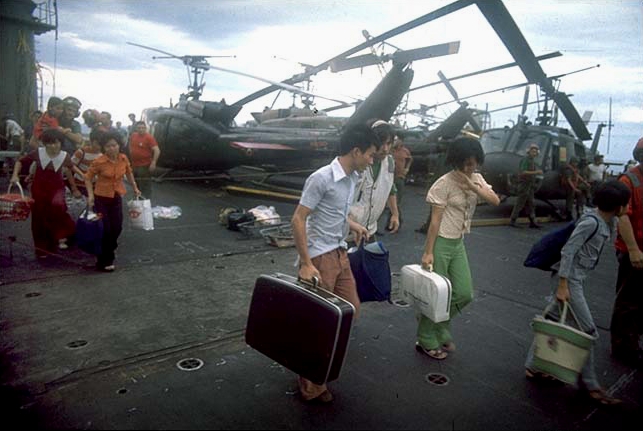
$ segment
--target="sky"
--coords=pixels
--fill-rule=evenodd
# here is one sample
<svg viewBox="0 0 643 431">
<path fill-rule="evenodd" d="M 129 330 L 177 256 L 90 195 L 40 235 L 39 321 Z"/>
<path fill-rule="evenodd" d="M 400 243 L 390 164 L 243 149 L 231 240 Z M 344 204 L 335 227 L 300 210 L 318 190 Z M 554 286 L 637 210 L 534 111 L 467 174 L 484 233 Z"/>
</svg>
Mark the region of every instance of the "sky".
<svg viewBox="0 0 643 431">
<path fill-rule="evenodd" d="M 76 96 L 83 104 L 82 109 L 92 108 L 111 112 L 114 121 L 128 122 L 127 113 L 139 115 L 144 108 L 174 104 L 189 82 L 185 66 L 177 59 L 153 59 L 158 53 L 126 44 L 131 42 L 156 48 L 176 55 L 231 55 L 235 58 L 209 58 L 210 64 L 280 82 L 304 70 L 300 63 L 317 65 L 363 42 L 364 28 L 374 37 L 452 2 L 441 0 L 220 0 L 216 1 L 194 0 L 58 0 L 58 40 L 53 31 L 36 37 L 36 59 L 45 68 L 43 91 L 45 101 L 50 96 Z M 588 128 L 593 134 L 599 121 L 608 122 L 610 101 L 612 125 L 608 146 L 608 132 L 605 128 L 598 147 L 609 162 L 631 159 L 631 150 L 643 133 L 643 3 L 638 0 L 540 0 L 504 0 L 507 7 L 536 56 L 560 50 L 563 56 L 540 62 L 549 77 L 599 65 L 588 70 L 563 77 L 555 84 L 571 97 L 578 112 L 593 111 Z M 415 74 L 411 88 L 437 80 L 437 71 L 454 76 L 514 61 L 475 4 L 387 40 L 401 50 L 460 40 L 458 54 L 413 62 Z M 518 67 L 452 82 L 460 97 L 474 107 L 491 110 L 522 103 L 524 88 L 471 98 L 465 96 L 527 81 Z M 382 78 L 380 70 L 374 66 L 340 73 L 322 72 L 313 77 L 311 91 L 323 96 L 349 101 L 366 97 Z M 267 85 L 261 81 L 211 69 L 206 73 L 203 99 L 232 103 Z M 286 108 L 292 104 L 291 94 L 274 92 L 244 106 L 235 120 L 240 126 L 265 107 Z M 411 92 L 407 101 L 409 109 L 452 100 L 444 85 Z M 519 115 L 519 108 L 492 113 L 492 127 L 510 125 Z M 445 118 L 459 106 L 452 102 L 431 112 L 438 118 Z M 315 100 L 318 110 L 337 104 L 320 98 Z M 375 45 L 377 52 L 393 53 L 395 47 Z M 415 126 L 419 119 L 410 115 L 399 120 Z M 332 112 L 332 115 L 351 116 L 352 108 Z M 525 112 L 533 120 L 537 114 L 537 103 Z M 535 101 L 539 91 L 532 85 L 529 101 Z M 558 125 L 566 127 L 562 118 Z"/>
</svg>

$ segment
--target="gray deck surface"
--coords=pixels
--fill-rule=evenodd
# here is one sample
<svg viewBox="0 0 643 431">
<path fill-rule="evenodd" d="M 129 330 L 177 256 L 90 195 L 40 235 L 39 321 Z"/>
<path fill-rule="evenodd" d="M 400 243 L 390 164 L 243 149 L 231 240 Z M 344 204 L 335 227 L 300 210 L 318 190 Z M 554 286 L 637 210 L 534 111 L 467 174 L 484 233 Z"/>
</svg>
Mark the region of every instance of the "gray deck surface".
<svg viewBox="0 0 643 431">
<path fill-rule="evenodd" d="M 352 333 L 347 359 L 339 380 L 328 385 L 336 398 L 331 405 L 307 405 L 299 399 L 295 375 L 244 344 L 244 329 L 254 282 L 258 275 L 279 272 L 294 274 L 295 248 L 279 249 L 224 228 L 217 221 L 219 209 L 233 205 L 248 209 L 260 204 L 274 205 L 282 216 L 291 216 L 294 204 L 226 194 L 215 181 L 171 181 L 154 184 L 154 205 L 180 205 L 183 215 L 175 220 L 155 220 L 155 231 L 132 231 L 126 222 L 117 253 L 117 271 L 111 274 L 94 272 L 92 257 L 73 247 L 43 262 L 34 259 L 29 223 L 0 221 L 0 339 L 2 416 L 22 428 L 125 429 L 632 429 L 641 425 L 642 373 L 618 364 L 609 355 L 609 329 L 617 265 L 612 249 L 606 246 L 600 264 L 587 281 L 587 297 L 601 336 L 596 347 L 596 368 L 602 384 L 626 402 L 617 408 L 596 408 L 573 387 L 544 386 L 525 381 L 523 363 L 532 338 L 529 320 L 544 307 L 550 288 L 547 273 L 522 267 L 522 261 L 534 240 L 561 224 L 550 224 L 542 231 L 501 227 L 474 227 L 465 240 L 475 284 L 475 300 L 452 324 L 458 350 L 445 361 L 435 361 L 414 350 L 416 323 L 414 310 L 387 303 L 365 303 Z M 422 187 L 409 187 L 402 206 L 405 221 L 399 234 L 381 236 L 390 253 L 395 298 L 398 292 L 400 267 L 420 260 L 425 237 L 414 231 L 426 216 Z M 497 208 L 478 207 L 476 218 L 508 217 L 512 199 Z M 175 364 L 185 358 L 200 358 L 205 364 L 196 371 L 180 371 Z M 443 387 L 429 383 L 425 377 L 430 373 L 443 373 L 449 381 Z M 67 344 L 82 339 L 87 345 L 72 350 Z"/>
</svg>

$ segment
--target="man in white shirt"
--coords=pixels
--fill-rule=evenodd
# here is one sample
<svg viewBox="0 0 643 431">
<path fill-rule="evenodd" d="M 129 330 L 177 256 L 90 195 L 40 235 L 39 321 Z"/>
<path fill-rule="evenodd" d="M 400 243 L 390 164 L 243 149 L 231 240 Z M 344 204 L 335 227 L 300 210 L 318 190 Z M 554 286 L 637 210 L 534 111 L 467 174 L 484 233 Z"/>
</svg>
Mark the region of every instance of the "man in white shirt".
<svg viewBox="0 0 643 431">
<path fill-rule="evenodd" d="M 594 155 L 594 160 L 592 164 L 588 165 L 588 169 L 589 173 L 588 181 L 590 184 L 590 188 L 591 196 L 593 197 L 595 192 L 600 184 L 604 182 L 606 175 L 607 166 L 603 162 L 603 156 L 599 154 Z M 590 206 L 592 203 L 590 200 Z"/>
<path fill-rule="evenodd" d="M 395 161 L 389 153 L 394 134 L 392 126 L 383 120 L 377 120 L 368 123 L 379 139 L 381 144 L 374 156 L 373 165 L 367 169 L 361 177 L 350 210 L 350 218 L 367 229 L 371 240 L 375 240 L 378 221 L 387 205 L 391 212 L 388 229 L 394 234 L 399 228 L 399 216 L 397 204 L 397 190 L 394 182 L 395 176 Z M 354 238 L 356 243 L 359 243 L 360 238 Z"/>
<path fill-rule="evenodd" d="M 3 119 L 2 124 L 3 127 L 0 130 L 3 140 L 6 140 L 6 148 L 1 148 L 10 151 L 21 151 L 24 144 L 24 131 L 11 114 L 6 114 Z"/>
<path fill-rule="evenodd" d="M 347 245 L 344 239 L 350 230 L 354 231 L 357 237 L 368 236 L 366 229 L 348 218 L 349 207 L 352 200 L 358 178 L 358 172 L 362 172 L 373 163 L 373 155 L 379 142 L 377 137 L 371 129 L 365 125 L 351 127 L 343 133 L 340 142 L 340 155 L 329 164 L 312 173 L 306 181 L 299 204 L 296 208 L 292 220 L 293 235 L 299 258 L 299 277 L 304 280 L 312 280 L 315 276 L 323 288 L 334 293 L 352 303 L 357 316 L 360 303 L 346 250 Z M 333 397 L 325 385 L 318 385 L 300 376 L 299 383 L 302 398 L 307 401 L 316 400 L 325 403 L 332 401 Z"/>
</svg>

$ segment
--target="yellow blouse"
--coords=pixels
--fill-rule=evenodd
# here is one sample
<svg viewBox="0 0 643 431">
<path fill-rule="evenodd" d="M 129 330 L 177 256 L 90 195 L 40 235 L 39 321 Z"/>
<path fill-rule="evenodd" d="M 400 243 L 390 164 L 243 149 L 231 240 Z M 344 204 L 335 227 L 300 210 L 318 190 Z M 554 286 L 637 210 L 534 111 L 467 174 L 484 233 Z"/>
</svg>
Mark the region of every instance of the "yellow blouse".
<svg viewBox="0 0 643 431">
<path fill-rule="evenodd" d="M 432 205 L 445 209 L 438 233 L 442 237 L 451 239 L 460 238 L 466 233 L 470 233 L 470 225 L 479 199 L 476 193 L 467 189 L 465 185 L 458 179 L 453 170 L 438 179 L 432 186 L 427 195 L 426 201 Z M 474 182 L 478 183 L 487 188 L 492 189 L 491 185 L 486 182 L 481 174 L 474 173 L 472 179 Z"/>
</svg>

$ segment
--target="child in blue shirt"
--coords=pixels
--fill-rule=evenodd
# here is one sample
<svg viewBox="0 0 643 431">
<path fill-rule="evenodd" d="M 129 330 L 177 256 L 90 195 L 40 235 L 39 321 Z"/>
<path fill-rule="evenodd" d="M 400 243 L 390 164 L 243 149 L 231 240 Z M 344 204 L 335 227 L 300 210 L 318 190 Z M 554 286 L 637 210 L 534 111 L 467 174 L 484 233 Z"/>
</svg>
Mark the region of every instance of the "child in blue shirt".
<svg viewBox="0 0 643 431">
<path fill-rule="evenodd" d="M 574 312 L 580 330 L 594 337 L 599 336 L 584 294 L 584 285 L 587 273 L 597 265 L 603 247 L 606 242 L 614 239 L 619 216 L 626 212 L 631 193 L 624 184 L 614 180 L 605 183 L 597 189 L 594 199 L 597 210 L 587 212 L 578 221 L 576 227 L 561 252 L 561 262 L 552 268 L 557 271 L 558 282 L 554 292 L 555 297 L 552 301 L 568 302 Z M 578 387 L 585 390 L 591 399 L 603 405 L 618 405 L 621 401 L 610 396 L 598 383 L 594 367 L 593 347 L 579 377 Z M 525 365 L 527 379 L 550 379 L 546 374 L 533 370 L 534 352 L 535 344 L 531 345 Z M 558 311 L 553 311 L 547 317 L 555 320 L 559 319 Z M 558 310 L 558 306 L 552 309 Z"/>
</svg>

